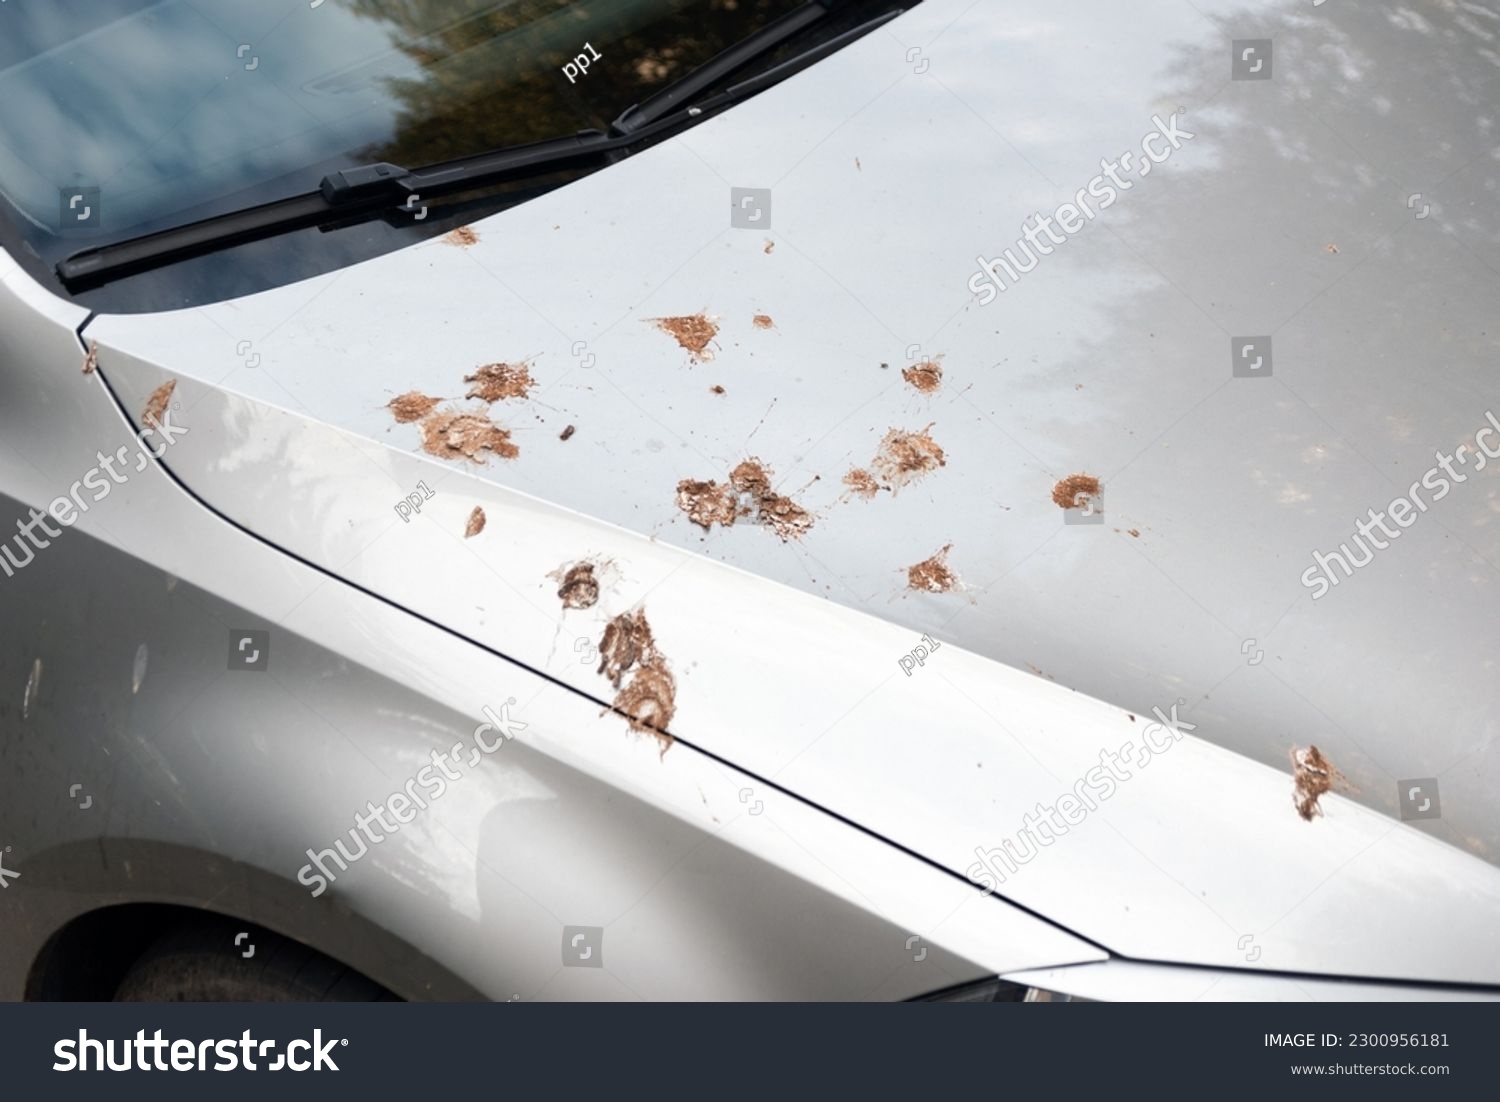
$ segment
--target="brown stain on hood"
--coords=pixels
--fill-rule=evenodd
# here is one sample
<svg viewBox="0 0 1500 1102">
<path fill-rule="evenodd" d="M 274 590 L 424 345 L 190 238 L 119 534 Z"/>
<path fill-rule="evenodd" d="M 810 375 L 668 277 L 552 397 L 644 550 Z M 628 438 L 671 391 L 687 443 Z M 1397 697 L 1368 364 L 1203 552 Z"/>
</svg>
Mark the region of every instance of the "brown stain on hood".
<svg viewBox="0 0 1500 1102">
<path fill-rule="evenodd" d="M 142 412 L 142 422 L 149 427 L 162 428 L 162 422 L 178 381 L 174 379 L 164 383 L 151 393 Z"/>
<path fill-rule="evenodd" d="M 684 350 L 688 352 L 694 362 L 703 363 L 714 358 L 709 346 L 719 332 L 717 323 L 700 310 L 698 314 L 645 319 L 662 331 L 672 336 Z"/>
<path fill-rule="evenodd" d="M 529 390 L 536 384 L 529 372 L 529 364 L 523 361 L 515 364 L 500 362 L 484 365 L 476 369 L 474 373 L 464 377 L 464 381 L 473 385 L 465 396 L 470 399 L 479 399 L 491 404 L 513 398 L 520 399 L 528 398 Z"/>
<path fill-rule="evenodd" d="M 874 473 L 895 491 L 946 465 L 945 451 L 930 435 L 930 424 L 921 430 L 913 432 L 891 428 L 883 439 L 878 453 L 871 464 Z"/>
</svg>

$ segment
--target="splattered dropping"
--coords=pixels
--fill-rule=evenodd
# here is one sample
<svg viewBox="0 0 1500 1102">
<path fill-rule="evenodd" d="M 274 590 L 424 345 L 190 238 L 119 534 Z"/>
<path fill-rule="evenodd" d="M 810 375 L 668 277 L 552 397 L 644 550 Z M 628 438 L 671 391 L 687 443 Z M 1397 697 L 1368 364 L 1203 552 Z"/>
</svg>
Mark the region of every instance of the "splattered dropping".
<svg viewBox="0 0 1500 1102">
<path fill-rule="evenodd" d="M 774 321 L 769 315 L 763 314 L 756 314 L 752 320 L 754 326 L 759 329 L 769 329 L 774 328 Z"/>
<path fill-rule="evenodd" d="M 618 615 L 607 624 L 599 645 L 601 659 L 597 672 L 606 677 L 616 689 L 620 688 L 625 674 L 654 651 L 654 639 L 643 608 Z"/>
<path fill-rule="evenodd" d="M 425 395 L 417 391 L 410 391 L 392 400 L 387 406 L 398 423 L 410 423 L 418 421 L 425 417 L 440 403 L 441 399 Z"/>
<path fill-rule="evenodd" d="M 704 313 L 691 315 L 646 319 L 676 339 L 680 346 L 687 351 L 695 362 L 705 362 L 714 358 L 709 346 L 718 333 L 718 325 Z"/>
<path fill-rule="evenodd" d="M 1097 499 L 1102 489 L 1100 481 L 1096 476 L 1078 473 L 1070 475 L 1056 483 L 1052 492 L 1052 501 L 1062 509 L 1082 508 L 1087 501 Z"/>
<path fill-rule="evenodd" d="M 773 488 L 773 474 L 759 459 L 749 458 L 737 465 L 730 473 L 727 485 L 712 481 L 684 480 L 678 484 L 677 503 L 693 522 L 709 530 L 714 523 L 729 527 L 739 518 L 754 515 L 756 522 L 772 529 L 784 541 L 799 537 L 811 527 L 815 518 L 810 512 L 785 495 L 776 493 Z"/>
<path fill-rule="evenodd" d="M 683 480 L 678 483 L 676 501 L 677 507 L 686 514 L 692 522 L 708 530 L 716 523 L 725 526 L 731 526 L 741 514 L 738 494 L 732 486 L 714 481 Z"/>
<path fill-rule="evenodd" d="M 913 364 L 902 371 L 903 379 L 916 390 L 924 394 L 932 394 L 940 389 L 942 382 L 942 367 L 938 360 L 932 359 Z"/>
<path fill-rule="evenodd" d="M 475 537 L 483 532 L 487 523 L 487 518 L 483 509 L 476 506 L 472 511 L 467 522 L 464 535 L 466 539 Z"/>
<path fill-rule="evenodd" d="M 424 450 L 429 454 L 442 459 L 464 459 L 483 466 L 491 454 L 510 460 L 520 455 L 518 447 L 511 442 L 510 432 L 480 415 L 439 411 L 431 414 L 421 423 Z"/>
<path fill-rule="evenodd" d="M 478 244 L 479 236 L 470 226 L 461 226 L 449 232 L 440 239 L 443 243 L 451 246 L 466 247 Z"/>
<path fill-rule="evenodd" d="M 1309 822 L 1323 814 L 1319 801 L 1322 796 L 1337 787 L 1341 789 L 1349 788 L 1347 780 L 1314 744 L 1304 748 L 1293 748 L 1290 754 L 1294 779 L 1293 803 L 1300 817 Z"/>
<path fill-rule="evenodd" d="M 951 591 L 958 583 L 958 578 L 947 565 L 946 560 L 953 544 L 948 544 L 930 558 L 908 568 L 908 587 L 913 590 L 937 593 L 945 593 Z"/>
<path fill-rule="evenodd" d="M 842 481 L 851 493 L 867 500 L 875 497 L 880 489 L 879 484 L 870 472 L 862 468 L 855 468 L 845 474 Z"/>
<path fill-rule="evenodd" d="M 81 371 L 85 374 L 92 374 L 96 369 L 98 365 L 99 355 L 99 347 L 97 341 L 91 341 L 88 347 Z"/>
<path fill-rule="evenodd" d="M 601 662 L 598 672 L 609 679 L 618 691 L 612 709 L 628 718 L 633 730 L 650 732 L 662 740 L 662 753 L 673 743 L 668 728 L 675 712 L 675 680 L 665 656 L 658 651 L 643 608 L 619 615 L 607 625 L 599 644 Z"/>
<path fill-rule="evenodd" d="M 162 420 L 165 415 L 176 385 L 176 380 L 170 380 L 156 389 L 149 397 L 143 411 L 142 418 L 143 423 L 149 426 L 162 427 Z"/>
<path fill-rule="evenodd" d="M 564 428 L 559 435 L 559 439 L 564 442 L 570 440 L 576 432 L 576 427 L 570 424 Z"/>
<path fill-rule="evenodd" d="M 465 376 L 464 381 L 473 385 L 465 397 L 493 403 L 513 398 L 525 399 L 535 383 L 529 372 L 529 364 L 523 361 L 515 364 L 501 362 L 488 364 L 480 367 L 472 374 Z"/>
<path fill-rule="evenodd" d="M 896 491 L 903 487 L 946 464 L 945 452 L 930 436 L 930 424 L 920 431 L 909 432 L 893 428 L 888 431 L 871 466 L 880 480 Z"/>
<path fill-rule="evenodd" d="M 580 562 L 569 566 L 562 572 L 560 587 L 556 593 L 565 609 L 586 609 L 592 607 L 597 603 L 600 593 L 600 585 L 595 573 L 595 564 L 591 562 Z"/>
</svg>

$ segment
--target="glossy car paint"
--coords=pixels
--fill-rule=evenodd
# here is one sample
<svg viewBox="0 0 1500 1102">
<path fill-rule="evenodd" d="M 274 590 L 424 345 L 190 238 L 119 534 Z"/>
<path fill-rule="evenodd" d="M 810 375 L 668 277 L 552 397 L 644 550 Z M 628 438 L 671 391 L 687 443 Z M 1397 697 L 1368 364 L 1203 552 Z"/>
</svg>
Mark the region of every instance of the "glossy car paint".
<svg viewBox="0 0 1500 1102">
<path fill-rule="evenodd" d="M 234 697 L 163 737 L 159 713 L 115 736 L 152 765 L 141 773 L 202 819 L 126 819 L 111 833 L 225 856 L 288 884 L 308 846 L 325 847 L 358 811 L 483 708 L 514 696 L 529 730 L 443 813 L 459 852 L 411 836 L 290 914 L 346 905 L 491 997 L 598 997 L 601 980 L 556 965 L 559 926 L 600 923 L 549 902 L 557 895 L 631 930 L 625 896 L 648 887 L 677 840 L 762 827 L 741 850 L 765 878 L 707 860 L 706 878 L 762 886 L 704 920 L 700 877 L 629 943 L 628 997 L 910 994 L 937 987 L 909 936 L 930 938 L 955 980 L 1124 956 L 1237 971 L 1500 985 L 1500 871 L 1472 854 L 1491 850 L 1494 715 L 1491 477 L 1454 493 L 1443 514 L 1316 604 L 1297 580 L 1310 558 L 1430 464 L 1425 454 L 1483 426 L 1494 209 L 1469 211 L 1470 247 L 1412 215 L 1358 153 L 1317 128 L 1317 103 L 1363 118 L 1329 69 L 1286 65 L 1337 43 L 1352 57 L 1388 55 L 1401 37 L 1378 15 L 1342 12 L 1336 32 L 1263 4 L 1258 25 L 1278 30 L 1281 85 L 1224 85 L 1230 26 L 1176 4 L 1046 10 L 929 1 L 889 29 L 679 139 L 477 226 L 472 248 L 431 243 L 302 284 L 188 313 L 92 318 L 99 372 L 78 373 L 80 316 L 10 271 L 5 488 L 40 507 L 93 466 L 98 436 L 125 433 L 155 387 L 172 378 L 187 436 L 79 530 L 268 625 L 294 658 L 293 707 Z M 1198 138 L 990 307 L 964 289 L 976 251 L 992 255 L 1035 208 L 1051 209 L 1177 105 Z M 972 863 L 1180 697 L 1196 729 L 989 897 L 962 881 Z M 382 407 L 408 389 L 459 400 L 476 365 L 528 357 L 541 384 L 527 401 L 497 406 L 522 455 L 482 468 L 435 463 Z M 583 654 L 609 617 L 640 604 L 677 676 L 676 746 L 663 755 L 604 709 L 613 693 Z M 672 503 L 679 478 L 716 478 L 753 453 L 819 518 L 798 544 L 745 524 L 703 536 Z M 879 930 L 895 956 L 852 965 L 790 923 L 795 968 L 769 969 L 747 903 L 811 892 L 834 910 L 827 927 Z M 868 462 L 887 428 L 932 425 L 948 465 L 895 495 L 840 502 L 842 472 Z M 1424 99 L 1451 202 L 1494 172 L 1478 128 L 1462 95 Z M 1319 743 L 1361 788 L 1309 825 L 1291 810 L 1286 751 Z M 1054 479 L 1079 469 L 1105 478 L 1106 524 L 1065 527 L 1049 496 Z M 587 555 L 615 564 L 599 608 L 564 613 L 548 573 Z M 721 318 L 714 359 L 699 364 L 645 319 L 704 310 Z M 1239 331 L 1276 334 L 1275 378 L 1232 384 L 1227 339 Z M 1395 778 L 1443 775 L 1443 820 L 1394 822 Z M 946 545 L 967 588 L 940 596 L 904 592 L 904 568 Z M 774 188 L 770 232 L 727 228 L 729 185 Z M 511 897 L 488 907 L 475 856 L 496 849 L 508 886 L 549 903 L 545 918 Z M 898 369 L 920 354 L 943 356 L 945 389 L 930 399 L 905 389 Z M 1112 18 L 1135 52 L 1129 71 L 1100 70 L 1088 47 Z M 573 788 L 550 825 L 495 821 L 497 809 Z M 1413 40 L 1455 53 L 1454 77 L 1487 92 L 1495 75 L 1452 45 L 1460 29 Z M 897 665 L 925 630 L 944 644 L 912 677 Z M 437 493 L 410 524 L 393 507 L 421 481 Z M 134 642 L 121 642 L 117 708 L 129 712 Z M 519 950 L 495 958 L 473 938 L 492 921 Z M 23 650 L 4 664 L 11 684 L 33 667 Z M 485 534 L 462 538 L 475 505 L 488 514 Z"/>
</svg>

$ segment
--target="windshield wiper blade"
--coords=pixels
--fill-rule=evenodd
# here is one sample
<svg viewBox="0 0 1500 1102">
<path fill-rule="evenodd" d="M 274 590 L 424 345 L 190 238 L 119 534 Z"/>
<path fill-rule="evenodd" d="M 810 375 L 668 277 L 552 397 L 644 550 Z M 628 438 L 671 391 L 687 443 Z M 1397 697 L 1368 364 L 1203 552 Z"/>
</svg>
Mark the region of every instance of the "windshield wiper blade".
<svg viewBox="0 0 1500 1102">
<path fill-rule="evenodd" d="M 591 129 L 568 137 L 517 146 L 413 170 L 386 163 L 351 167 L 325 176 L 317 191 L 212 217 L 120 242 L 84 250 L 58 263 L 57 273 L 68 291 L 84 290 L 119 278 L 244 243 L 379 212 L 426 193 L 437 194 L 530 177 L 602 160 L 650 135 L 643 134 L 621 139 Z"/>
<path fill-rule="evenodd" d="M 417 196 L 437 195 L 537 177 L 598 162 L 606 164 L 623 152 L 745 99 L 896 17 L 904 9 L 896 8 L 818 44 L 695 104 L 688 101 L 785 43 L 836 10 L 849 0 L 814 0 L 706 62 L 672 85 L 624 112 L 607 133 L 598 130 L 501 149 L 413 170 L 384 162 L 351 167 L 324 176 L 317 191 L 224 214 L 119 242 L 83 250 L 57 263 L 58 276 L 69 292 L 86 290 L 123 277 L 242 244 L 301 229 L 350 222 L 409 205 Z"/>
<path fill-rule="evenodd" d="M 731 77 L 734 73 L 780 47 L 788 41 L 829 16 L 843 0 L 812 0 L 711 58 L 645 100 L 626 109 L 611 126 L 611 134 L 622 135 L 633 133 L 681 109 L 707 89 Z"/>
</svg>

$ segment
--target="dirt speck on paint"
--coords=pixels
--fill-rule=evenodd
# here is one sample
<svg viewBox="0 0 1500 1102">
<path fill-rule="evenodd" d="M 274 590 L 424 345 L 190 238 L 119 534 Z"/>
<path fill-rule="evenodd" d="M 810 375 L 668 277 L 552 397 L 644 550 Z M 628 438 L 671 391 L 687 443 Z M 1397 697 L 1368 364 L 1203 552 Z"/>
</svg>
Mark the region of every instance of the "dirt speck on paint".
<svg viewBox="0 0 1500 1102">
<path fill-rule="evenodd" d="M 443 243 L 451 246 L 466 247 L 477 244 L 480 239 L 478 234 L 469 226 L 461 226 L 449 232 L 440 239 Z"/>
<path fill-rule="evenodd" d="M 862 468 L 855 468 L 845 474 L 842 481 L 851 493 L 867 500 L 872 499 L 877 495 L 880 487 L 878 482 L 870 472 Z"/>
<path fill-rule="evenodd" d="M 475 506 L 468 519 L 464 535 L 466 539 L 474 537 L 482 533 L 487 523 L 487 518 L 483 508 Z"/>
<path fill-rule="evenodd" d="M 565 442 L 571 439 L 576 432 L 576 428 L 572 425 L 567 425 L 562 431 L 559 436 L 560 440 Z"/>
<path fill-rule="evenodd" d="M 424 450 L 429 454 L 442 459 L 464 459 L 480 465 L 486 464 L 490 454 L 506 459 L 513 459 L 519 455 L 519 448 L 511 442 L 509 431 L 495 424 L 483 415 L 437 411 L 426 417 L 421 424 Z"/>
<path fill-rule="evenodd" d="M 931 359 L 913 364 L 902 371 L 903 379 L 916 390 L 924 394 L 932 394 L 940 389 L 942 382 L 942 368 L 939 360 Z"/>
<path fill-rule="evenodd" d="M 718 395 L 724 395 L 726 392 L 725 388 L 721 385 L 716 385 L 710 388 L 711 393 Z"/>
<path fill-rule="evenodd" d="M 862 171 L 860 160 L 857 156 L 854 161 L 857 171 Z"/>
<path fill-rule="evenodd" d="M 1340 250 L 1338 246 L 1334 243 L 1328 243 L 1325 247 L 1325 251 L 1330 254 L 1338 254 Z"/>
<path fill-rule="evenodd" d="M 774 251 L 775 243 L 773 240 L 767 239 L 764 244 L 763 249 L 764 254 L 769 255 Z"/>
<path fill-rule="evenodd" d="M 1097 499 L 1102 489 L 1100 481 L 1097 477 L 1088 474 L 1076 473 L 1059 480 L 1055 485 L 1052 492 L 1052 501 L 1062 509 L 1082 508 L 1086 499 Z"/>
<path fill-rule="evenodd" d="M 161 428 L 169 404 L 175 390 L 176 379 L 161 384 L 149 397 L 142 412 L 142 421 L 145 425 Z"/>
<path fill-rule="evenodd" d="M 871 466 L 877 476 L 894 490 L 898 490 L 930 472 L 946 465 L 945 453 L 930 435 L 931 423 L 919 432 L 909 432 L 893 428 L 888 431 Z"/>
<path fill-rule="evenodd" d="M 718 325 L 704 313 L 690 315 L 646 319 L 662 331 L 672 336 L 690 355 L 694 362 L 705 362 L 714 358 L 709 346 L 718 333 Z"/>
<path fill-rule="evenodd" d="M 82 367 L 82 371 L 85 375 L 94 373 L 98 366 L 99 354 L 98 341 L 91 341 L 88 348 Z"/>
<path fill-rule="evenodd" d="M 668 729 L 675 710 L 675 681 L 666 658 L 658 650 L 643 607 L 617 616 L 607 624 L 599 644 L 601 663 L 598 670 L 618 690 L 612 709 L 628 718 L 632 730 L 649 732 L 661 739 L 663 755 L 673 741 Z"/>
<path fill-rule="evenodd" d="M 1128 534 L 1133 538 L 1140 538 L 1141 534 L 1139 530 L 1134 528 L 1128 529 Z"/>
<path fill-rule="evenodd" d="M 416 391 L 410 391 L 392 400 L 387 406 L 398 423 L 410 423 L 418 421 L 425 417 L 441 402 L 440 398 L 431 397 Z"/>
<path fill-rule="evenodd" d="M 600 585 L 595 573 L 595 562 L 583 561 L 568 566 L 561 571 L 560 584 L 557 595 L 565 609 L 586 609 L 592 607 L 597 603 L 600 592 Z"/>
<path fill-rule="evenodd" d="M 945 593 L 950 591 L 958 584 L 958 578 L 947 565 L 946 560 L 953 544 L 948 544 L 931 557 L 908 568 L 908 587 L 913 590 L 937 593 Z"/>
<path fill-rule="evenodd" d="M 526 398 L 530 389 L 535 383 L 529 372 L 529 364 L 523 361 L 515 364 L 500 362 L 480 366 L 473 374 L 465 376 L 464 381 L 473 385 L 465 397 L 493 403 L 512 398 Z"/>
<path fill-rule="evenodd" d="M 1321 796 L 1336 788 L 1343 790 L 1349 788 L 1347 780 L 1314 744 L 1304 748 L 1293 748 L 1290 754 L 1294 780 L 1293 803 L 1300 817 L 1309 822 L 1323 814 L 1319 801 Z"/>
<path fill-rule="evenodd" d="M 774 328 L 774 321 L 769 315 L 763 314 L 756 314 L 752 319 L 754 327 L 760 329 L 769 329 Z"/>
</svg>

